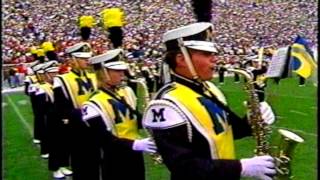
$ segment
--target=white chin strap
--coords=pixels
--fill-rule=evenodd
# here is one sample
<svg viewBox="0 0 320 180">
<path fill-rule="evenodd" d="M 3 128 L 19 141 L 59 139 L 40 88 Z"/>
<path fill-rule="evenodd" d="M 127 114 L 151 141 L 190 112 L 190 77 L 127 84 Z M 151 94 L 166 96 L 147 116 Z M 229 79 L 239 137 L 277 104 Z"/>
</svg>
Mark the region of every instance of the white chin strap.
<svg viewBox="0 0 320 180">
<path fill-rule="evenodd" d="M 179 38 L 178 40 L 179 46 L 181 50 L 183 55 L 184 55 L 188 68 L 191 74 L 193 79 L 198 80 L 199 78 L 199 77 L 196 72 L 193 65 L 189 54 L 185 46 L 184 47 L 184 43 L 182 39 L 183 38 Z"/>
</svg>

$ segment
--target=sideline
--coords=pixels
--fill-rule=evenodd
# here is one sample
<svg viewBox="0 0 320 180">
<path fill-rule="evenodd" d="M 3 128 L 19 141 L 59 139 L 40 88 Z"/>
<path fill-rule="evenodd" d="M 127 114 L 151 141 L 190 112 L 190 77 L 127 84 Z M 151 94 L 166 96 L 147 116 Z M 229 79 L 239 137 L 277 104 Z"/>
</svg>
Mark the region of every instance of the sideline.
<svg viewBox="0 0 320 180">
<path fill-rule="evenodd" d="M 4 88 L 1 93 L 4 95 L 7 94 L 20 92 L 24 92 L 24 88 L 22 85 L 21 87 L 13 88 Z"/>
<path fill-rule="evenodd" d="M 15 112 L 19 118 L 19 119 L 27 130 L 28 130 L 28 132 L 30 135 L 30 137 L 33 137 L 33 131 L 31 127 L 27 122 L 26 120 L 20 112 L 19 108 L 15 105 L 11 98 L 7 95 L 4 96 L 8 99 L 8 101 L 10 106 L 12 106 Z"/>
</svg>

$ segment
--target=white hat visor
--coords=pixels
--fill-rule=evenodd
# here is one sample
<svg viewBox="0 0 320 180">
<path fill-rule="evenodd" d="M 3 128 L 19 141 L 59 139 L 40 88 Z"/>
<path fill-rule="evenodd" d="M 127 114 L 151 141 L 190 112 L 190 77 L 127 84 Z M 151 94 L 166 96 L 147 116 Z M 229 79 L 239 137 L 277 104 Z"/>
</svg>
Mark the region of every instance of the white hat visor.
<svg viewBox="0 0 320 180">
<path fill-rule="evenodd" d="M 42 70 L 35 71 L 39 74 L 44 74 L 45 71 L 43 70 Z"/>
<path fill-rule="evenodd" d="M 92 52 L 75 52 L 70 54 L 73 56 L 79 58 L 88 58 L 92 57 Z"/>
<path fill-rule="evenodd" d="M 188 48 L 198 50 L 210 52 L 214 53 L 218 53 L 217 48 L 216 48 L 214 43 L 213 42 L 201 41 L 184 41 L 184 46 Z"/>
<path fill-rule="evenodd" d="M 114 62 L 109 62 L 104 64 L 104 67 L 109 69 L 116 70 L 127 70 L 128 68 L 128 66 L 125 62 L 121 61 L 116 61 Z"/>
<path fill-rule="evenodd" d="M 59 67 L 51 67 L 44 70 L 46 71 L 44 72 L 51 73 L 59 72 Z"/>
</svg>

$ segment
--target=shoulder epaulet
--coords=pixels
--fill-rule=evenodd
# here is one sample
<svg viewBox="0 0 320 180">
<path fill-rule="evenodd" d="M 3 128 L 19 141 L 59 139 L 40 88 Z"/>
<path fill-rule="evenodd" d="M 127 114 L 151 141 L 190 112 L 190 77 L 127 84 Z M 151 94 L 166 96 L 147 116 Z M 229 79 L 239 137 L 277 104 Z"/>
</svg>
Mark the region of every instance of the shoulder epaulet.
<svg viewBox="0 0 320 180">
<path fill-rule="evenodd" d="M 89 97 L 89 99 L 96 95 L 101 91 L 99 90 L 95 90 Z"/>
<path fill-rule="evenodd" d="M 162 96 L 170 91 L 174 90 L 175 88 L 175 84 L 173 83 L 169 83 L 165 85 L 161 88 L 159 90 L 155 96 L 154 99 L 160 99 Z"/>
<path fill-rule="evenodd" d="M 96 103 L 95 103 L 91 101 L 86 103 L 82 106 L 81 110 L 82 116 L 82 120 L 85 122 L 95 117 L 101 116 L 100 111 L 98 110 L 99 108 Z"/>
<path fill-rule="evenodd" d="M 184 112 L 173 102 L 168 100 L 163 99 L 160 99 L 156 100 L 152 100 L 148 106 L 144 114 L 143 119 L 143 125 L 145 128 L 156 129 L 167 129 L 182 125 L 187 123 L 188 118 Z"/>
</svg>

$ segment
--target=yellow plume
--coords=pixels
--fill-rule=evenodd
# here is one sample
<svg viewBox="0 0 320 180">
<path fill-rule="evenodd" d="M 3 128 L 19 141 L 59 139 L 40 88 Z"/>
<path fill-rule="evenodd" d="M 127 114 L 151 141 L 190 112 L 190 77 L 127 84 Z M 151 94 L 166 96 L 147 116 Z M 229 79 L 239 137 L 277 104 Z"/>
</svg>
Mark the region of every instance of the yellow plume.
<svg viewBox="0 0 320 180">
<path fill-rule="evenodd" d="M 81 16 L 79 19 L 79 24 L 80 28 L 84 27 L 88 27 L 91 28 L 95 25 L 95 20 L 93 16 Z"/>
<path fill-rule="evenodd" d="M 45 51 L 44 50 L 40 48 L 41 49 L 37 49 L 37 55 L 38 57 L 43 56 L 45 56 Z"/>
<path fill-rule="evenodd" d="M 109 9 L 104 9 L 100 14 L 102 18 L 103 25 L 105 29 L 112 27 L 122 27 L 125 23 L 124 16 L 124 12 L 119 8 L 107 8 Z"/>
<path fill-rule="evenodd" d="M 52 42 L 48 41 L 47 41 L 43 43 L 42 42 L 41 48 L 43 49 L 45 53 L 49 51 L 54 51 L 55 49 Z"/>
</svg>

